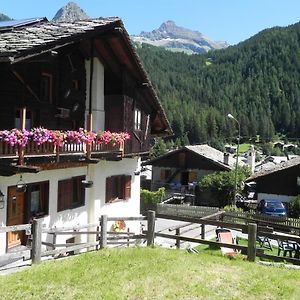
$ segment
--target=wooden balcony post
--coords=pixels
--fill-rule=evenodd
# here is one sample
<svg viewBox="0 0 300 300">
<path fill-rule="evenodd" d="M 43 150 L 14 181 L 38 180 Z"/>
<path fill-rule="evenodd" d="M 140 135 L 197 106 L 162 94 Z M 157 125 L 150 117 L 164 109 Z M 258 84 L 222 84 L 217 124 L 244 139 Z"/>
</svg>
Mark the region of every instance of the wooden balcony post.
<svg viewBox="0 0 300 300">
<path fill-rule="evenodd" d="M 23 107 L 20 111 L 20 125 L 22 132 L 26 127 L 26 107 Z M 24 150 L 21 145 L 18 145 L 18 164 L 20 165 L 24 165 Z"/>
<path fill-rule="evenodd" d="M 92 131 L 92 113 L 89 113 L 87 117 L 87 130 L 88 132 Z M 87 159 L 90 159 L 91 157 L 91 149 L 92 145 L 88 144 L 86 146 L 86 153 Z"/>
</svg>

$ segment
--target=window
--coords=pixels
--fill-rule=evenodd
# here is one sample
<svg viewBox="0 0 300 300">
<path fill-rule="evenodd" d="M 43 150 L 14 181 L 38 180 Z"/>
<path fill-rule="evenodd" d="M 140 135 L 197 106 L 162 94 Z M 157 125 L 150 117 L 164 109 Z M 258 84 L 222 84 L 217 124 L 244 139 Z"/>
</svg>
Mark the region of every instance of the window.
<svg viewBox="0 0 300 300">
<path fill-rule="evenodd" d="M 171 174 L 171 170 L 169 169 L 161 169 L 161 180 L 168 180 L 170 178 Z"/>
<path fill-rule="evenodd" d="M 129 175 L 116 175 L 118 176 L 114 176 L 106 178 L 106 203 L 111 202 L 122 199 L 125 200 L 129 199 L 131 196 L 131 176 Z"/>
<path fill-rule="evenodd" d="M 47 102 L 52 103 L 52 75 L 47 73 L 42 73 L 41 80 L 41 97 L 42 101 L 43 101 Z"/>
<path fill-rule="evenodd" d="M 134 129 L 137 130 L 141 130 L 142 128 L 141 124 L 142 114 L 140 109 L 139 108 L 135 108 L 134 113 Z"/>
<path fill-rule="evenodd" d="M 78 79 L 74 79 L 73 81 L 72 79 L 72 88 L 77 91 L 81 90 L 80 89 L 80 83 Z"/>
<path fill-rule="evenodd" d="M 47 182 L 42 182 L 30 184 L 27 187 L 27 192 L 26 194 L 28 198 L 29 205 L 30 211 L 30 218 L 33 217 L 40 217 L 48 214 L 49 200 L 49 181 L 45 181 Z"/>
<path fill-rule="evenodd" d="M 32 128 L 33 124 L 33 116 L 32 111 L 28 110 L 26 110 L 25 128 L 25 129 L 30 130 Z M 15 115 L 15 128 L 21 129 L 21 109 L 17 109 Z"/>
<path fill-rule="evenodd" d="M 85 190 L 82 184 L 82 180 L 85 180 L 85 176 L 76 176 L 78 177 L 74 177 L 67 179 L 58 181 L 58 190 L 57 207 L 57 211 L 62 211 L 68 209 L 70 209 L 82 206 L 85 204 Z"/>
</svg>

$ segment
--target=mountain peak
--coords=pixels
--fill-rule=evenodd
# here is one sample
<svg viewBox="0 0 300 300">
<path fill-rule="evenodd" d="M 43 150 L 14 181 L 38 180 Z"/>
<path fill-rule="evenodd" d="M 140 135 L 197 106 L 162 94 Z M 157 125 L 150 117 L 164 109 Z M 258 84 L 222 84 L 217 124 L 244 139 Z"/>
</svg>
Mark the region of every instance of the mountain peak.
<svg viewBox="0 0 300 300">
<path fill-rule="evenodd" d="M 77 4 L 73 2 L 69 2 L 68 4 L 63 7 L 59 9 L 53 19 L 53 21 L 62 22 L 70 22 L 78 20 L 84 20 L 89 19 L 89 17 Z"/>
<path fill-rule="evenodd" d="M 204 53 L 210 50 L 219 49 L 227 47 L 229 45 L 225 42 L 220 42 L 214 41 L 205 36 L 200 32 L 191 30 L 183 27 L 177 26 L 175 22 L 171 20 L 162 23 L 159 28 L 154 30 L 150 32 L 141 32 L 139 36 L 134 36 L 132 37 L 134 41 L 138 42 L 151 44 L 155 46 L 160 46 L 173 51 L 181 51 L 192 54 L 193 53 Z"/>
</svg>

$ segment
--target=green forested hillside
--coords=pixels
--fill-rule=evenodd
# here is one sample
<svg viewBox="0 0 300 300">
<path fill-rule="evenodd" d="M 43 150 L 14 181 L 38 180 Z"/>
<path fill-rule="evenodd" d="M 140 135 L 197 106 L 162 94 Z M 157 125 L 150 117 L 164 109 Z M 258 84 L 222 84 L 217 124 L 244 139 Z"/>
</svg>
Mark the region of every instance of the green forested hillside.
<svg viewBox="0 0 300 300">
<path fill-rule="evenodd" d="M 171 123 L 176 136 L 186 140 L 185 133 L 191 143 L 207 142 L 213 144 L 219 141 L 229 140 L 236 135 L 236 124 L 225 116 L 229 113 L 233 114 L 241 123 L 241 135 L 246 139 L 254 137 L 259 134 L 263 140 L 271 140 L 275 133 L 281 133 L 291 137 L 300 137 L 300 22 L 295 25 L 283 28 L 278 27 L 265 30 L 253 37 L 235 46 L 209 53 L 205 55 L 188 55 L 181 53 L 173 53 L 163 49 L 143 44 L 137 50 L 154 86 L 158 93 Z"/>
</svg>

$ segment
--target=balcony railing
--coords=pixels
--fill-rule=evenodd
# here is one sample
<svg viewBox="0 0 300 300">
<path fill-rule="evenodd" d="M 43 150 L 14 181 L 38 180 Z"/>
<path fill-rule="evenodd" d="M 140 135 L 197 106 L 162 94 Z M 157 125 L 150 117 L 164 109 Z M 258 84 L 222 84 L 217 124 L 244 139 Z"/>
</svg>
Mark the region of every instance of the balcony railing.
<svg viewBox="0 0 300 300">
<path fill-rule="evenodd" d="M 47 156 L 55 156 L 58 163 L 60 156 L 76 154 L 79 155 L 85 155 L 87 159 L 102 157 L 101 154 L 113 154 L 121 157 L 124 153 L 124 142 L 130 138 L 129 134 L 124 132 L 116 133 L 111 133 L 110 131 L 98 132 L 87 131 L 87 130 L 81 128 L 77 131 L 53 131 L 42 128 L 34 128 L 30 131 L 16 129 L 0 131 L 0 159 L 9 158 L 17 158 L 19 166 L 24 164 L 24 158 Z"/>
<path fill-rule="evenodd" d="M 80 144 L 76 143 L 64 143 L 61 147 L 47 142 L 41 145 L 38 145 L 34 142 L 30 141 L 23 150 L 23 156 L 39 156 L 52 155 L 75 154 L 87 154 L 87 145 L 83 143 Z M 123 152 L 123 144 L 104 144 L 92 143 L 91 148 L 91 154 L 98 154 L 112 152 Z M 7 143 L 3 141 L 0 141 L 0 158 L 15 158 L 19 157 L 21 150 L 17 145 L 11 146 Z"/>
</svg>

